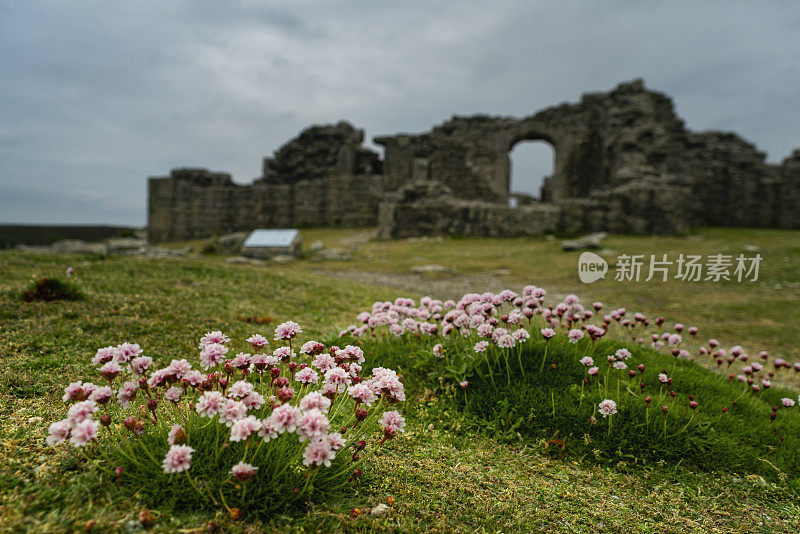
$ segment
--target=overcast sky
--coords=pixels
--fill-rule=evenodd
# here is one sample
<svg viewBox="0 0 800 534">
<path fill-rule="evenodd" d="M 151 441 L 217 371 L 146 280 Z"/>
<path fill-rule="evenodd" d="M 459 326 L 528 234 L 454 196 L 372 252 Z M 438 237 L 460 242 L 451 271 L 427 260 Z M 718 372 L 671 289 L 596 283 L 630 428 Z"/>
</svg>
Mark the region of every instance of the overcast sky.
<svg viewBox="0 0 800 534">
<path fill-rule="evenodd" d="M 146 178 L 180 166 L 200 166 L 232 173 L 243 184 L 260 174 L 261 160 L 308 125 L 346 119 L 366 131 L 367 137 L 403 132 L 422 132 L 456 114 L 484 113 L 523 116 L 564 101 L 576 101 L 582 92 L 611 90 L 618 82 L 643 76 L 649 88 L 669 93 L 690 130 L 718 129 L 735 131 L 767 153 L 770 161 L 778 162 L 800 145 L 800 11 L 799 1 L 551 1 L 340 1 L 190 0 L 70 1 L 0 0 L 0 222 L 146 224 Z M 551 150 L 537 142 L 514 149 L 514 189 L 531 191 L 553 164 Z"/>
</svg>

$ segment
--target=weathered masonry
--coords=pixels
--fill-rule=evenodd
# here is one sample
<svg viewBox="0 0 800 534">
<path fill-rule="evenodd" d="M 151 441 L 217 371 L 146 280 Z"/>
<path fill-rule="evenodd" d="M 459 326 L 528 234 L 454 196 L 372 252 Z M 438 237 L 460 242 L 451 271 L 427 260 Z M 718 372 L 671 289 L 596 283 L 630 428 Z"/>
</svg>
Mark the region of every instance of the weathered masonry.
<svg viewBox="0 0 800 534">
<path fill-rule="evenodd" d="M 310 127 L 264 160 L 263 174 L 250 185 L 236 185 L 228 174 L 198 169 L 176 169 L 167 177 L 149 179 L 149 235 L 152 242 L 188 239 L 264 227 L 379 225 L 380 235 L 387 238 L 441 233 L 475 235 L 535 235 L 554 230 L 581 232 L 600 230 L 623 233 L 681 233 L 696 225 L 800 228 L 800 149 L 778 165 L 766 164 L 764 154 L 733 133 L 688 131 L 675 113 L 670 97 L 646 89 L 639 79 L 605 93 L 585 94 L 579 103 L 548 108 L 523 119 L 485 116 L 456 117 L 424 134 L 384 136 L 373 139 L 385 148 L 384 158 L 362 146 L 364 133 L 347 123 Z M 510 152 L 519 141 L 541 140 L 551 144 L 555 153 L 555 172 L 545 179 L 539 198 L 517 194 L 518 207 L 509 207 Z"/>
</svg>

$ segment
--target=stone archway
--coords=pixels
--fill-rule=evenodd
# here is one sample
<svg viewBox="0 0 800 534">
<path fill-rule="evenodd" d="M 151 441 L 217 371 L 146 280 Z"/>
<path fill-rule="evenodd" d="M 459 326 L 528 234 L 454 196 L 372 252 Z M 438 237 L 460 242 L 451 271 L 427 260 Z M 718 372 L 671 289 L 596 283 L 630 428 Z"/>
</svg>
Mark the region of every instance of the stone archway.
<svg viewBox="0 0 800 534">
<path fill-rule="evenodd" d="M 554 146 L 548 142 L 540 139 L 532 140 L 525 139 L 514 144 L 509 152 L 509 206 L 514 207 L 532 204 L 533 202 L 542 200 L 542 192 L 545 181 L 551 177 L 555 170 L 556 151 Z"/>
</svg>

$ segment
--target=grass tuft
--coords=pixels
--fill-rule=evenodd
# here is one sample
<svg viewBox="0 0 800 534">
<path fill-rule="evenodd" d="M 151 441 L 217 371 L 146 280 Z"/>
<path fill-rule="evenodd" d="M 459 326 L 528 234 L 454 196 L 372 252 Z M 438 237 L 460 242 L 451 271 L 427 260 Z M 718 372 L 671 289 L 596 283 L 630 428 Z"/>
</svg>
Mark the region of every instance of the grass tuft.
<svg viewBox="0 0 800 534">
<path fill-rule="evenodd" d="M 57 301 L 81 300 L 83 295 L 76 285 L 69 282 L 65 282 L 55 278 L 42 277 L 31 281 L 29 288 L 23 291 L 21 295 L 22 299 L 27 302 L 40 301 L 50 302 Z"/>
</svg>

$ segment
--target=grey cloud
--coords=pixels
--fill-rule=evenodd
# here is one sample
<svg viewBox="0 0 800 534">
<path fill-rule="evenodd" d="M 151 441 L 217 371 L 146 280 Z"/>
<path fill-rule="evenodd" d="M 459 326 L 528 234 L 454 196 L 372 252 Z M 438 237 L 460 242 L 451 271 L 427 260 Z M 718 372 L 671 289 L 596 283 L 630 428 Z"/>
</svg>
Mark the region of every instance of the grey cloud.
<svg viewBox="0 0 800 534">
<path fill-rule="evenodd" d="M 487 1 L 385 3 L 370 1 L 145 1 L 125 3 L 81 0 L 0 3 L 0 220 L 30 222 L 96 222 L 144 224 L 147 177 L 186 164 L 230 171 L 244 182 L 259 174 L 261 159 L 309 124 L 347 120 L 367 130 L 367 136 L 423 131 L 455 114 L 488 113 L 521 116 L 560 102 L 577 100 L 584 91 L 608 90 L 620 81 L 642 76 L 650 87 L 670 94 L 689 128 L 735 130 L 778 161 L 800 144 L 798 96 L 800 42 L 794 37 L 800 14 L 797 4 L 729 1 L 655 3 L 620 0 L 601 2 Z M 531 191 L 552 163 L 549 149 L 520 147 L 514 151 L 515 184 Z"/>
</svg>

